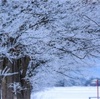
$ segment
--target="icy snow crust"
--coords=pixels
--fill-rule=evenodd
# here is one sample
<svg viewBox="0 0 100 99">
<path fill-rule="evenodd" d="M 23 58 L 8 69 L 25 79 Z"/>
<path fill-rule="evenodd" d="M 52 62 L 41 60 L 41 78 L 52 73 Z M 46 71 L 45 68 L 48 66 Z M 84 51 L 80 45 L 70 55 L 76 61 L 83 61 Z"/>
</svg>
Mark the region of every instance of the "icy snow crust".
<svg viewBox="0 0 100 99">
<path fill-rule="evenodd" d="M 96 95 L 96 87 L 59 87 L 55 88 L 52 88 L 44 91 L 38 92 L 34 94 L 32 94 L 31 99 L 89 99 L 89 97 L 95 97 L 96 97 L 97 93 Z M 97 98 L 93 98 L 95 99 Z"/>
</svg>

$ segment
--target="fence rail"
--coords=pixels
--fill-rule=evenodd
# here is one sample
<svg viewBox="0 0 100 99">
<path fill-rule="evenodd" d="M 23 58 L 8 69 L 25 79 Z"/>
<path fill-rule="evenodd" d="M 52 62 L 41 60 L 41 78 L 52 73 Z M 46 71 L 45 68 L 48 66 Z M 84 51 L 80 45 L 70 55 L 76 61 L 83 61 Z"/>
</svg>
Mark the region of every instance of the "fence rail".
<svg viewBox="0 0 100 99">
<path fill-rule="evenodd" d="M 89 99 L 100 99 L 100 97 L 89 97 Z"/>
</svg>

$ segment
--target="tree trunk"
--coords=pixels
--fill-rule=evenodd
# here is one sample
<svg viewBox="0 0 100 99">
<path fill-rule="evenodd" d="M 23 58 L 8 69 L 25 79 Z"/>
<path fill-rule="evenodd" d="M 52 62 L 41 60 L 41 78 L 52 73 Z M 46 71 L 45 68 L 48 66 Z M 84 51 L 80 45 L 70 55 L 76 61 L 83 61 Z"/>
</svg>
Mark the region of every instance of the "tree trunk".
<svg viewBox="0 0 100 99">
<path fill-rule="evenodd" d="M 2 93 L 2 99 L 30 99 L 31 87 L 29 82 L 28 82 L 24 79 L 26 75 L 27 69 L 29 62 L 30 58 L 29 60 L 29 57 L 25 56 L 25 57 L 18 59 L 13 59 L 13 62 L 11 62 L 6 58 L 3 59 L 3 63 L 0 63 L 1 64 L 3 65 L 1 67 L 4 69 L 7 65 L 8 69 L 9 67 L 10 69 L 9 73 L 13 73 L 15 72 L 18 73 L 11 76 L 7 76 L 2 78 L 1 84 L 2 88 L 1 87 Z M 24 90 L 19 90 L 21 91 L 16 93 L 16 95 L 13 91 L 13 90 L 14 89 L 9 87 L 11 83 L 13 83 L 16 82 L 18 83 L 19 82 L 21 86 L 23 89 Z M 23 70 L 23 72 L 19 72 L 22 70 Z"/>
</svg>

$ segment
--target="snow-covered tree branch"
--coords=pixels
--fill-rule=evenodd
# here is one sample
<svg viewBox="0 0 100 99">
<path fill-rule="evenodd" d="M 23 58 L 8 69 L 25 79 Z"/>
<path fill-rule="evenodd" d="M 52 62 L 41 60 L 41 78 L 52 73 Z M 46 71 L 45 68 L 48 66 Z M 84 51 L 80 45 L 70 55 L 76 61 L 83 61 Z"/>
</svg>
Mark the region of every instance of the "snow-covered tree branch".
<svg viewBox="0 0 100 99">
<path fill-rule="evenodd" d="M 14 77 L 5 77 L 5 83 L 2 84 L 4 88 L 5 93 L 2 95 L 5 96 L 9 89 L 11 94 L 12 90 L 8 88 L 7 86 L 12 83 L 12 86 L 16 87 L 18 86 L 15 86 L 15 82 L 19 82 L 22 89 L 25 86 L 29 89 L 26 93 L 25 95 L 25 91 L 23 89 L 20 93 L 16 93 L 18 98 L 19 99 L 29 99 L 30 95 L 31 86 L 29 81 L 32 76 L 34 81 L 33 84 L 39 84 L 39 82 L 43 81 L 46 83 L 44 79 L 48 78 L 47 73 L 50 77 L 50 79 L 46 81 L 49 82 L 49 80 L 53 79 L 54 74 L 56 76 L 60 74 L 65 74 L 69 81 L 69 78 L 73 78 L 73 75 L 77 73 L 76 72 L 80 73 L 80 69 L 87 66 L 84 61 L 88 60 L 94 57 L 100 57 L 100 37 L 99 33 L 100 31 L 99 22 L 100 24 L 99 17 L 99 5 L 98 5 L 100 2 L 96 1 L 95 3 L 83 3 L 83 1 L 67 1 L 63 3 L 62 3 L 58 0 L 59 1 L 47 0 L 11 0 L 13 1 L 8 0 L 4 0 L 7 4 L 2 5 L 0 11 L 0 46 L 0 59 L 1 59 L 0 63 L 1 67 L 0 68 L 2 72 L 0 72 L 2 76 L 15 74 Z M 7 97 L 2 99 L 11 99 L 12 96 L 9 98 L 8 94 Z M 5 87 L 7 87 L 7 90 L 6 92 Z M 27 78 L 27 81 L 24 79 Z M 7 82 L 8 85 L 6 85 Z M 75 76 L 77 79 L 76 75 Z M 37 79 L 39 80 L 34 80 Z"/>
</svg>

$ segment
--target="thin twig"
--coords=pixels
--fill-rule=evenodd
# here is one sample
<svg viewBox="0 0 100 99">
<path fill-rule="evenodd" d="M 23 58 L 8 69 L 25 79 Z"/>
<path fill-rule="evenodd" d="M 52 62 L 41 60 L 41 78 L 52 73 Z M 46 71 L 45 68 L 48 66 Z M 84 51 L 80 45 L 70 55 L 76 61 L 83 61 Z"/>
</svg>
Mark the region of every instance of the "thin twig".
<svg viewBox="0 0 100 99">
<path fill-rule="evenodd" d="M 100 27 L 100 26 L 97 22 L 93 20 L 89 17 L 85 15 L 82 16 L 84 16 L 90 20 L 94 23 L 99 27 Z"/>
</svg>

